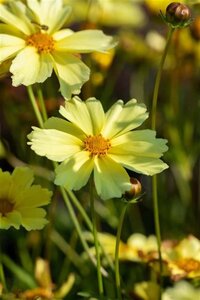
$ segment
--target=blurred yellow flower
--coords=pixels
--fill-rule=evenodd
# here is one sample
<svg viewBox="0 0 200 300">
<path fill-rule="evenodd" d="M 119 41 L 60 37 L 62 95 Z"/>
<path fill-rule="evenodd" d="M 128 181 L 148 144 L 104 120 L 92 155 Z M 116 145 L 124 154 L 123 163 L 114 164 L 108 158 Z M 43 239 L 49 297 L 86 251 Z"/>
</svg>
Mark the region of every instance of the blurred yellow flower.
<svg viewBox="0 0 200 300">
<path fill-rule="evenodd" d="M 101 24 L 107 26 L 141 26 L 145 24 L 145 15 L 142 9 L 138 4 L 139 1 L 133 0 L 94 0 L 90 2 L 85 0 L 64 0 L 65 3 L 70 5 L 73 7 L 74 19 L 75 20 L 89 21 L 93 23 Z"/>
<path fill-rule="evenodd" d="M 94 176 L 94 181 L 98 195 L 103 199 L 108 199 L 114 197 L 121 197 L 124 192 L 131 190 L 131 185 L 128 173 L 123 168 L 127 168 L 136 172 L 148 175 L 152 175 L 160 172 L 168 167 L 160 158 L 167 149 L 166 140 L 155 138 L 156 132 L 151 130 L 145 130 L 131 131 L 141 125 L 148 116 L 145 105 L 139 104 L 133 99 L 124 104 L 122 100 L 117 101 L 105 115 L 101 102 L 93 97 L 84 102 L 79 97 L 75 97 L 65 103 L 65 107 L 61 106 L 60 110 L 60 114 L 71 122 L 58 118 L 50 118 L 45 124 L 45 129 L 34 127 L 32 133 L 28 136 L 30 140 L 28 143 L 31 147 L 38 155 L 45 156 L 54 161 L 63 162 L 56 168 L 56 175 L 55 184 L 63 186 L 68 189 L 78 190 L 87 183 L 92 172 Z"/>
<path fill-rule="evenodd" d="M 7 229 L 12 226 L 16 229 L 19 229 L 20 225 L 24 227 L 27 230 L 35 230 L 42 229 L 48 222 L 45 218 L 46 214 L 45 210 L 39 207 L 49 204 L 52 193 L 48 190 L 38 185 L 32 185 L 33 179 L 34 181 L 33 172 L 28 168 L 23 167 L 19 167 L 14 170 L 12 174 L 8 172 L 3 172 L 0 168 L 0 229 Z"/>
<path fill-rule="evenodd" d="M 167 254 L 166 259 L 168 263 L 168 267 L 170 274 L 170 275 L 174 280 L 178 280 L 181 278 L 196 278 L 196 277 L 200 278 L 200 240 L 199 240 L 195 237 L 191 235 L 186 238 L 182 240 L 176 245 L 170 249 Z"/>
<path fill-rule="evenodd" d="M 53 68 L 57 76 L 60 84 L 60 89 L 63 96 L 70 98 L 72 94 L 79 94 L 82 86 L 89 78 L 90 71 L 88 67 L 80 60 L 79 53 L 89 53 L 95 51 L 103 52 L 115 46 L 112 37 L 104 35 L 101 30 L 84 30 L 77 32 L 67 29 L 60 30 L 68 18 L 71 11 L 70 7 L 63 4 L 63 0 L 42 0 L 38 2 L 37 0 L 27 0 L 27 7 L 21 1 L 11 1 L 6 5 L 0 4 L 0 20 L 6 24 L 0 24 L 0 64 L 6 60 L 13 58 L 10 70 L 12 77 L 12 83 L 14 87 L 22 84 L 27 86 L 39 82 L 43 82 L 52 75 Z"/>
<path fill-rule="evenodd" d="M 169 288 L 164 292 L 162 296 L 162 300 L 199 300 L 200 298 L 200 288 L 196 288 L 191 284 L 190 283 L 185 281 L 181 281 L 181 282 L 176 283 L 174 287 L 170 288 Z"/>
<path fill-rule="evenodd" d="M 138 262 L 146 262 L 150 260 L 158 258 L 157 247 L 158 249 L 156 237 L 157 236 L 151 235 L 148 237 L 140 233 L 133 233 L 128 239 L 126 243 L 120 241 L 119 254 L 119 259 L 122 260 L 126 260 Z M 115 251 L 116 237 L 110 234 L 104 233 L 105 234 L 100 233 L 98 234 L 99 240 L 103 246 L 103 247 L 107 254 L 114 258 L 115 254 Z"/>
<path fill-rule="evenodd" d="M 155 13 L 159 13 L 161 9 L 162 10 L 164 14 L 166 8 L 169 4 L 173 2 L 172 0 L 144 0 L 146 5 Z M 186 1 L 181 0 L 177 2 L 181 3 L 183 3 Z"/>
<path fill-rule="evenodd" d="M 50 267 L 48 261 L 41 258 L 37 258 L 35 268 L 35 276 L 39 286 L 36 288 L 24 291 L 25 292 L 20 293 L 20 300 L 35 299 L 40 299 L 53 300 L 57 299 L 61 300 L 65 298 L 65 296 L 69 293 L 73 286 L 75 281 L 75 276 L 71 273 L 68 277 L 66 281 L 57 289 L 53 283 L 51 277 Z"/>
</svg>

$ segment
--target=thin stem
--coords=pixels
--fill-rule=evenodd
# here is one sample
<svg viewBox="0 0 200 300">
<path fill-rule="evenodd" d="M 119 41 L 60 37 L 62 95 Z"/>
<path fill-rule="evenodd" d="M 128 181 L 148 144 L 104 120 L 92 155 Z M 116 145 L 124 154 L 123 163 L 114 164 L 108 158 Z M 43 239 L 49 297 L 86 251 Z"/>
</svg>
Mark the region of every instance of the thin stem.
<svg viewBox="0 0 200 300">
<path fill-rule="evenodd" d="M 7 291 L 7 287 L 4 273 L 3 265 L 1 261 L 0 262 L 0 282 L 1 282 L 3 286 L 3 290 L 6 291 Z"/>
<path fill-rule="evenodd" d="M 118 226 L 117 233 L 115 249 L 115 279 L 117 291 L 117 299 L 120 300 L 122 299 L 121 293 L 120 282 L 119 262 L 119 248 L 121 235 L 122 227 L 126 211 L 127 207 L 127 205 L 126 203 L 123 207 L 120 217 Z"/>
<path fill-rule="evenodd" d="M 93 230 L 93 225 L 90 219 L 86 213 L 83 207 L 76 197 L 74 193 L 72 191 L 68 190 L 67 192 L 73 203 L 78 210 L 86 224 L 88 228 L 92 233 Z M 111 268 L 112 269 L 114 269 L 114 266 L 112 261 L 109 256 L 106 252 L 102 244 L 100 242 L 99 245 L 101 248 L 102 252 Z"/>
<path fill-rule="evenodd" d="M 154 88 L 152 104 L 152 117 L 151 126 L 152 130 L 156 130 L 156 117 L 157 109 L 158 95 L 160 84 L 162 72 L 164 64 L 167 54 L 171 40 L 174 29 L 170 27 L 168 34 L 168 35 L 165 48 L 162 56 L 159 68 L 157 74 Z M 163 268 L 162 263 L 161 242 L 160 224 L 159 217 L 158 197 L 157 192 L 157 177 L 158 176 L 154 175 L 152 181 L 152 194 L 153 200 L 154 214 L 154 218 L 155 230 L 157 239 L 158 249 L 159 260 L 160 272 L 160 281 L 162 278 L 162 274 Z M 161 287 L 160 290 L 160 294 L 159 299 L 161 299 Z M 161 283 L 160 286 L 162 285 Z"/>
<path fill-rule="evenodd" d="M 158 95 L 161 78 L 161 76 L 164 64 L 169 47 L 174 30 L 175 29 L 170 27 L 168 34 L 168 35 L 165 47 L 160 63 L 158 71 L 156 77 L 154 88 L 152 104 L 152 110 L 151 114 L 152 114 L 151 126 L 152 130 L 155 130 L 156 128 L 156 117 L 157 107 Z"/>
<path fill-rule="evenodd" d="M 38 86 L 37 90 L 39 103 L 41 108 L 43 119 L 45 122 L 48 118 L 47 113 L 44 100 L 43 94 L 42 90 L 40 86 Z"/>
<path fill-rule="evenodd" d="M 97 268 L 97 274 L 99 291 L 100 299 L 104 298 L 103 297 L 104 292 L 103 285 L 102 275 L 100 271 L 101 269 L 101 264 L 100 255 L 98 238 L 97 234 L 96 221 L 96 215 L 94 205 L 94 193 L 93 182 L 94 181 L 90 180 L 90 196 L 91 214 L 93 226 L 93 231 L 94 243 L 96 252 Z"/>
<path fill-rule="evenodd" d="M 32 86 L 27 86 L 27 89 L 30 100 L 34 111 L 39 125 L 42 129 L 43 127 L 43 121 L 42 116 L 38 107 L 33 91 Z"/>
<path fill-rule="evenodd" d="M 91 255 L 90 250 L 85 240 L 84 240 L 80 225 L 75 214 L 72 206 L 70 202 L 66 192 L 63 187 L 60 187 L 60 190 L 62 194 L 64 200 L 69 212 L 71 218 L 73 222 L 79 237 L 83 247 L 86 252 L 94 265 L 96 266 L 97 265 L 98 267 L 98 261 L 96 261 L 92 254 Z M 107 271 L 102 268 L 100 268 L 100 272 L 105 276 L 109 275 L 105 272 Z"/>
</svg>

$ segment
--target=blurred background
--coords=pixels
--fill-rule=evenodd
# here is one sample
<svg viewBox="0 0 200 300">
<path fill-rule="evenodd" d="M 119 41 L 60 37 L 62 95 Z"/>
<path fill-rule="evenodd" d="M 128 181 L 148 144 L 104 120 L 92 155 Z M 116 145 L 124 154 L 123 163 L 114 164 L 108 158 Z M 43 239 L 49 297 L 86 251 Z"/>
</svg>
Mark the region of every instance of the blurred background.
<svg viewBox="0 0 200 300">
<path fill-rule="evenodd" d="M 200 84 L 200 2 L 196 0 L 181 1 L 189 6 L 192 12 L 193 22 L 189 27 L 175 31 L 163 71 L 158 100 L 157 125 L 157 136 L 168 139 L 169 150 L 164 156 L 164 161 L 169 165 L 169 169 L 158 175 L 158 196 L 162 239 L 182 239 L 190 233 L 200 239 Z M 81 57 L 91 69 L 91 78 L 83 87 L 80 97 L 84 100 L 91 96 L 101 100 L 106 111 L 118 98 L 127 101 L 134 97 L 140 102 L 145 103 L 150 113 L 152 104 L 152 96 L 157 70 L 165 44 L 168 27 L 163 21 L 160 15 L 160 10 L 164 13 L 167 5 L 172 1 L 162 0 L 63 0 L 72 6 L 72 14 L 66 25 L 74 30 L 91 29 L 95 28 L 102 29 L 105 33 L 115 36 L 119 46 L 105 54 L 95 53 Z M 48 209 L 50 223 L 43 231 L 27 232 L 22 229 L 18 231 L 11 229 L 0 233 L 1 247 L 8 257 L 24 270 L 33 273 L 37 256 L 47 258 L 53 268 L 51 274 L 53 282 L 58 286 L 64 281 L 71 272 L 75 273 L 78 279 L 67 299 L 74 299 L 77 290 L 86 289 L 91 289 L 91 279 L 95 276 L 96 272 L 81 260 L 87 259 L 82 254 L 83 250 L 62 199 L 52 182 L 52 165 L 47 159 L 36 156 L 27 145 L 27 135 L 31 130 L 31 126 L 38 125 L 28 99 L 26 88 L 22 86 L 16 88 L 12 86 L 10 74 L 6 72 L 9 60 L 1 66 L 0 73 L 0 167 L 5 171 L 11 171 L 17 166 L 28 165 L 34 170 L 36 177 L 36 182 L 54 191 L 54 196 L 51 204 Z M 151 177 L 129 173 L 140 180 L 145 195 L 140 203 L 129 207 L 125 220 L 121 239 L 125 242 L 131 234 L 138 232 L 148 235 L 154 234 L 153 209 L 151 191 Z M 98 213 L 99 231 L 110 233 L 115 235 L 123 203 L 118 199 L 113 199 L 105 202 L 98 201 L 96 209 Z M 56 77 L 51 77 L 42 85 L 48 116 L 58 116 L 58 109 L 64 102 L 58 91 L 59 87 Z M 136 281 L 144 277 L 144 270 L 135 266 L 134 272 L 123 263 L 122 272 L 128 288 Z M 6 272 L 8 279 L 8 283 L 14 290 L 27 288 L 26 283 L 22 281 L 8 268 Z M 87 212 L 89 213 L 88 186 L 78 192 L 77 196 Z M 82 257 L 80 261 L 72 258 L 69 248 Z M 150 117 L 141 128 L 150 128 Z M 108 279 L 107 286 L 111 294 L 113 288 L 112 284 Z M 77 211 L 78 219 L 82 222 L 81 217 Z"/>
</svg>

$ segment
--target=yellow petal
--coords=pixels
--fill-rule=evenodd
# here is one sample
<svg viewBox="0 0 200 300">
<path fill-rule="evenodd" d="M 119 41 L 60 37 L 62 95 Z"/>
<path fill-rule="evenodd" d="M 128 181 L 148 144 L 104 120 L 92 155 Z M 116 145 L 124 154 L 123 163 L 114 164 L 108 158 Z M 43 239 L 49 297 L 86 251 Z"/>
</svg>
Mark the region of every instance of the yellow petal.
<svg viewBox="0 0 200 300">
<path fill-rule="evenodd" d="M 117 101 L 108 111 L 106 114 L 106 119 L 105 126 L 102 131 L 103 136 L 107 137 L 108 138 L 112 138 L 115 136 L 117 136 L 129 131 L 141 125 L 148 116 L 145 105 L 141 104 L 137 104 L 137 100 L 133 99 L 129 101 L 124 105 L 124 104 L 122 100 Z"/>
<path fill-rule="evenodd" d="M 163 139 L 156 138 L 156 132 L 152 130 L 138 130 L 136 131 L 128 132 L 117 137 L 112 139 L 112 147 L 108 153 L 113 154 L 118 155 L 116 154 L 125 155 L 130 155 L 140 157 L 146 157 L 159 158 L 169 149 L 166 145 L 167 140 Z"/>
<path fill-rule="evenodd" d="M 42 0 L 39 2 L 36 0 L 28 0 L 27 2 L 29 7 L 30 7 L 35 14 L 40 24 L 43 24 L 48 26 L 49 28 L 48 33 L 52 33 L 60 29 L 66 21 L 71 11 L 71 7 L 64 5 L 62 0 Z"/>
<path fill-rule="evenodd" d="M 91 120 L 93 129 L 93 133 L 94 135 L 98 135 L 101 131 L 103 126 L 104 126 L 105 119 L 105 115 L 101 102 L 95 98 L 91 98 L 87 99 L 85 103 L 86 103 L 87 108 L 90 115 Z"/>
<path fill-rule="evenodd" d="M 0 20 L 10 25 L 15 27 L 22 32 L 27 35 L 30 35 L 31 33 L 30 27 L 27 24 L 22 17 L 22 15 L 21 13 L 18 17 L 17 13 L 16 15 L 9 11 L 4 5 L 0 4 Z M 21 4 L 16 4 L 19 5 L 24 7 L 24 6 L 21 2 Z M 10 4 L 12 2 L 11 0 Z"/>
<path fill-rule="evenodd" d="M 91 117 L 86 105 L 86 103 L 79 98 L 78 97 L 74 97 L 74 98 L 70 100 L 65 102 L 65 107 L 61 106 L 59 111 L 61 115 L 74 124 L 79 128 L 85 133 L 88 135 L 92 135 L 93 134 L 93 130 Z"/>
<path fill-rule="evenodd" d="M 19 51 L 25 47 L 25 42 L 23 39 L 13 36 L 5 34 L 0 34 L 0 63 L 16 55 Z"/>
<path fill-rule="evenodd" d="M 15 208 L 20 211 L 22 207 L 23 208 L 29 209 L 33 208 L 46 205 L 50 202 L 50 200 L 52 193 L 47 189 L 40 187 L 42 186 L 37 185 L 33 185 L 28 189 L 25 190 L 16 197 L 16 203 Z"/>
<path fill-rule="evenodd" d="M 129 176 L 123 167 L 108 157 L 104 156 L 106 157 L 95 158 L 94 173 L 94 180 L 97 192 L 100 197 L 104 200 L 115 197 L 121 197 L 124 192 L 130 190 L 131 186 Z"/>
<path fill-rule="evenodd" d="M 75 154 L 67 160 L 62 163 L 61 164 L 61 165 L 56 168 L 56 176 L 55 183 L 56 185 L 60 185 L 70 190 L 72 189 L 77 190 L 78 190 L 85 185 L 88 181 L 90 176 L 93 169 L 94 162 L 92 158 L 90 157 L 89 153 L 85 151 L 81 151 L 81 152 Z"/>
<path fill-rule="evenodd" d="M 34 151 L 39 155 L 44 156 L 55 161 L 62 161 L 64 160 L 75 153 L 80 151 L 82 145 L 82 141 L 78 139 L 78 138 L 74 136 L 61 131 L 56 130 L 52 129 L 42 129 L 34 127 L 33 126 L 33 130 L 31 133 L 28 137 L 30 141 L 28 144 L 31 145 L 31 149 Z"/>
<path fill-rule="evenodd" d="M 63 96 L 67 98 L 68 99 L 70 99 L 72 94 L 79 94 L 82 86 L 87 80 L 88 82 L 90 72 L 89 68 L 78 58 L 73 55 L 68 54 L 64 53 L 53 53 L 54 63 L 54 69 L 57 75 L 60 85 L 60 90 Z"/>
<path fill-rule="evenodd" d="M 65 51 L 73 53 L 89 53 L 94 51 L 103 52 L 104 52 L 114 47 L 117 44 L 113 41 L 113 37 L 105 35 L 101 30 L 83 30 L 72 34 L 61 40 L 57 41 L 56 45 L 56 49 L 59 51 Z"/>
<path fill-rule="evenodd" d="M 53 65 L 50 55 L 46 54 L 38 54 L 36 48 L 32 47 L 26 47 L 19 53 L 13 61 L 11 66 L 10 71 L 13 74 L 12 79 L 13 86 L 19 86 L 20 84 L 27 85 L 25 86 L 31 85 L 37 82 L 42 82 L 46 80 L 47 78 L 51 76 Z M 30 61 L 31 63 L 31 68 L 30 65 Z"/>
</svg>

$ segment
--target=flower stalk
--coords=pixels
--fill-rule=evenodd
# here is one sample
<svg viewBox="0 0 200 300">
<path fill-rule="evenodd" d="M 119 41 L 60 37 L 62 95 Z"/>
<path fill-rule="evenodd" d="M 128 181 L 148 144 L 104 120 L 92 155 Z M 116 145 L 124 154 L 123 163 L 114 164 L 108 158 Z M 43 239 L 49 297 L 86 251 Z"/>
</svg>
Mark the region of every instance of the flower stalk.
<svg viewBox="0 0 200 300">
<path fill-rule="evenodd" d="M 93 226 L 93 234 L 95 249 L 96 253 L 97 267 L 97 272 L 98 284 L 100 299 L 103 299 L 104 290 L 103 285 L 103 281 L 101 271 L 101 262 L 99 245 L 97 233 L 96 222 L 96 216 L 94 204 L 94 192 L 93 181 L 91 178 L 90 183 L 90 204 L 91 214 Z"/>
<path fill-rule="evenodd" d="M 116 242 L 115 249 L 115 280 L 117 292 L 117 299 L 120 300 L 122 299 L 121 293 L 120 280 L 119 263 L 119 252 L 120 240 L 122 228 L 126 211 L 127 209 L 128 203 L 125 203 L 122 209 L 121 215 L 120 215 L 118 227 L 117 232 Z"/>
<path fill-rule="evenodd" d="M 174 30 L 174 28 L 170 26 L 168 33 L 168 35 L 165 48 L 161 59 L 155 82 L 153 95 L 152 106 L 152 111 L 151 128 L 152 130 L 156 130 L 156 117 L 157 109 L 158 95 L 160 84 L 162 71 L 167 54 Z M 155 174 L 152 179 L 152 194 L 153 200 L 154 218 L 155 230 L 157 239 L 158 247 L 159 262 L 160 274 L 160 278 L 162 278 L 162 268 L 163 270 L 162 263 L 161 242 L 161 234 L 160 230 L 159 211 L 158 203 L 157 184 L 157 177 Z M 160 300 L 161 298 L 161 288 L 160 290 Z"/>
</svg>

